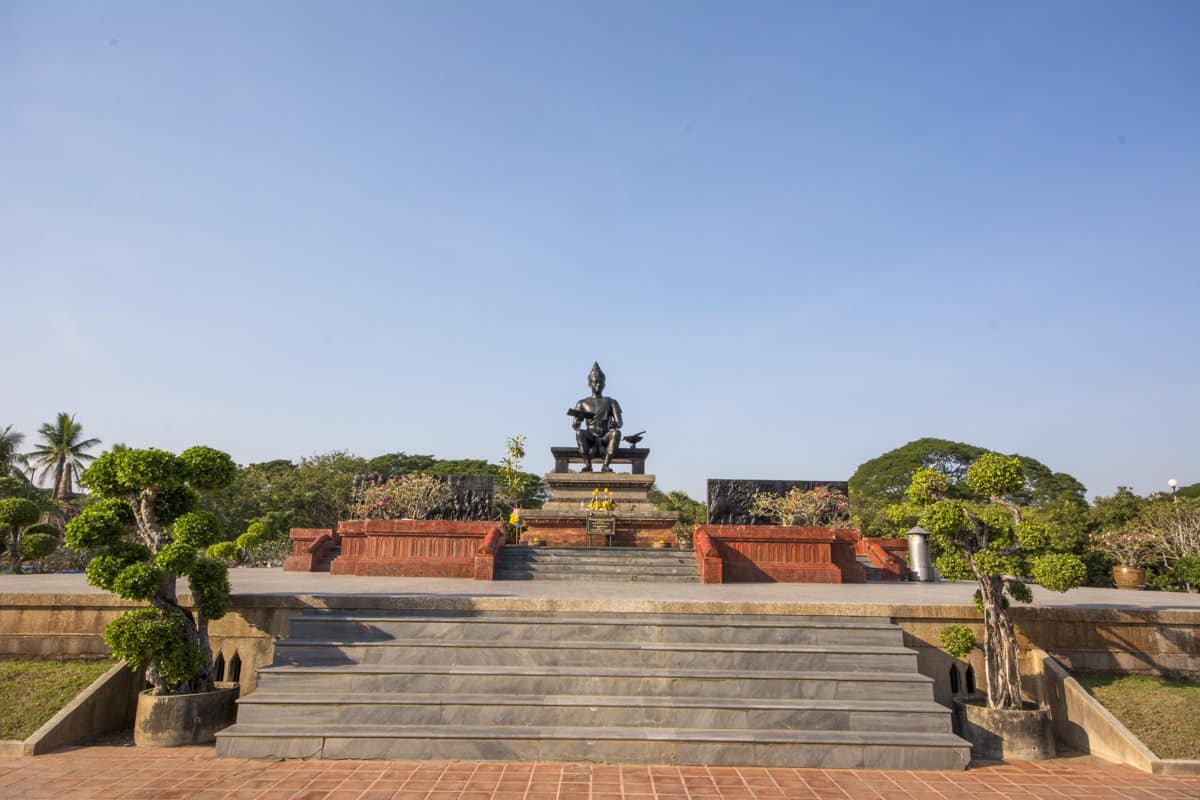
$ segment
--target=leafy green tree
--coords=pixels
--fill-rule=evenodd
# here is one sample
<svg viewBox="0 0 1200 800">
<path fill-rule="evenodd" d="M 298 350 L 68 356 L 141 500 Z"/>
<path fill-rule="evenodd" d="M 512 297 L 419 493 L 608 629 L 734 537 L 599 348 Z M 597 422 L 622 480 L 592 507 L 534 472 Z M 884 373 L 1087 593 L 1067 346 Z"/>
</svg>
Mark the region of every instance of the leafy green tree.
<svg viewBox="0 0 1200 800">
<path fill-rule="evenodd" d="M 38 507 L 34 502 L 24 498 L 16 497 L 0 500 L 0 528 L 7 531 L 6 549 L 9 555 L 9 570 L 14 575 L 20 574 L 22 559 L 21 543 L 23 537 L 30 528 L 37 524 L 40 514 Z"/>
<path fill-rule="evenodd" d="M 932 469 L 918 469 L 913 476 L 903 501 L 888 508 L 889 518 L 904 527 L 914 519 L 930 533 L 941 554 L 935 566 L 946 579 L 977 581 L 976 603 L 983 618 L 988 704 L 993 708 L 1020 709 L 1021 703 L 1017 642 L 1008 609 L 1010 599 L 1025 602 L 1033 600 L 1026 578 L 1049 590 L 1063 591 L 1080 584 L 1087 574 L 1083 562 L 1073 554 L 1055 551 L 1052 537 L 1045 524 L 1017 502 L 1027 484 L 1020 457 L 985 453 L 970 464 L 962 477 L 971 497 L 984 498 L 976 500 L 951 497 L 951 478 Z M 949 636 L 959 654 L 963 653 L 961 630 Z"/>
<path fill-rule="evenodd" d="M 988 450 L 974 445 L 935 438 L 921 438 L 861 464 L 848 482 L 852 518 L 859 531 L 866 536 L 890 535 L 892 526 L 886 514 L 890 505 L 901 502 L 914 474 L 921 469 L 931 469 L 945 476 L 948 482 L 947 497 L 979 501 L 983 499 L 973 492 L 965 480 L 967 468 Z M 1053 502 L 1067 502 L 1077 507 L 1081 514 L 1086 508 L 1086 489 L 1080 482 L 1070 475 L 1053 471 L 1037 460 L 1019 454 L 1024 477 L 1022 486 L 1012 496 L 1022 506 L 1040 507 Z"/>
<path fill-rule="evenodd" d="M 234 480 L 237 470 L 227 453 L 200 445 L 176 454 L 156 449 L 133 449 L 102 454 L 83 474 L 81 482 L 100 498 L 67 524 L 67 544 L 78 551 L 97 550 L 85 569 L 88 583 L 127 599 L 148 601 L 150 608 L 132 610 L 114 620 L 105 630 L 105 639 L 115 655 L 136 666 L 146 665 L 146 676 L 156 694 L 181 694 L 213 690 L 208 622 L 222 617 L 229 608 L 229 584 L 225 565 L 197 553 L 221 538 L 219 523 L 212 514 L 196 510 L 200 493 L 222 489 Z M 179 576 L 187 576 L 193 599 L 194 611 L 180 606 L 176 594 L 176 581 Z"/>
<path fill-rule="evenodd" d="M 0 430 L 0 477 L 6 477 L 14 473 L 20 475 L 20 471 L 18 467 L 19 451 L 20 446 L 24 439 L 24 434 L 14 430 L 11 424 Z"/>
<path fill-rule="evenodd" d="M 87 464 L 96 458 L 86 452 L 101 443 L 97 438 L 82 439 L 82 424 L 75 421 L 74 416 L 61 411 L 53 423 L 45 423 L 39 428 L 40 442 L 28 455 L 30 462 L 41 470 L 40 479 L 53 475 L 53 497 L 61 503 L 74 497 L 73 481 L 78 479 Z"/>
<path fill-rule="evenodd" d="M 702 524 L 707 521 L 707 508 L 705 504 L 691 498 L 685 491 L 677 490 L 663 493 L 656 488 L 650 491 L 649 499 L 659 510 L 678 513 L 680 522 L 690 527 L 696 524 Z"/>
<path fill-rule="evenodd" d="M 1195 483 L 1190 485 L 1180 487 L 1175 491 L 1175 495 L 1180 498 L 1187 499 L 1200 499 L 1200 483 Z"/>
</svg>

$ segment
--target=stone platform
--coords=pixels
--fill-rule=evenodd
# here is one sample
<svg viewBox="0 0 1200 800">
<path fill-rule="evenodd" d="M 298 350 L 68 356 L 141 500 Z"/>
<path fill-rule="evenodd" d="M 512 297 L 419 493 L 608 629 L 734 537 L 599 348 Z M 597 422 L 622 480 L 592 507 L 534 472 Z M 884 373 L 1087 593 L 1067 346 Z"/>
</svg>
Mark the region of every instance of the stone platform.
<svg viewBox="0 0 1200 800">
<path fill-rule="evenodd" d="M 676 512 L 662 512 L 649 500 L 649 492 L 656 482 L 654 474 L 637 474 L 593 472 L 553 472 L 545 474 L 545 481 L 551 497 L 542 508 L 523 511 L 525 526 L 520 542 L 527 543 L 536 538 L 549 545 L 559 547 L 590 546 L 653 547 L 660 541 L 673 548 L 679 545 L 672 528 L 678 520 Z M 605 491 L 616 506 L 610 515 L 615 521 L 615 532 L 609 541 L 589 539 L 587 532 L 587 518 L 596 515 L 587 508 L 595 490 Z"/>
</svg>

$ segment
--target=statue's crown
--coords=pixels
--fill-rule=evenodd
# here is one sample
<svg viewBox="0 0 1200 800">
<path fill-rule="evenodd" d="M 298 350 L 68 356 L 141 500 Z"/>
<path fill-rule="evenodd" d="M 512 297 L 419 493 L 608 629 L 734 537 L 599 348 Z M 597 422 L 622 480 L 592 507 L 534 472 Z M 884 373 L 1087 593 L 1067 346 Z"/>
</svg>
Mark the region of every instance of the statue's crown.
<svg viewBox="0 0 1200 800">
<path fill-rule="evenodd" d="M 593 379 L 597 379 L 602 383 L 606 382 L 606 377 L 599 365 L 598 362 L 594 362 L 589 375 L 589 384 Z"/>
</svg>

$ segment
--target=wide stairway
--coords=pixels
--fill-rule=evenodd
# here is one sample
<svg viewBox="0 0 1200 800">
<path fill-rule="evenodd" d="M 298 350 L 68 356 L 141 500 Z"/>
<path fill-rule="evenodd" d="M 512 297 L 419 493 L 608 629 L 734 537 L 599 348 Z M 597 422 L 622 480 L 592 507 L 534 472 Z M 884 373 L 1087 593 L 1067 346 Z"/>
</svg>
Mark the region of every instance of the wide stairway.
<svg viewBox="0 0 1200 800">
<path fill-rule="evenodd" d="M 932 700 L 932 681 L 917 672 L 915 652 L 902 646 L 902 631 L 884 618 L 677 614 L 603 614 L 527 612 L 323 611 L 293 618 L 288 637 L 276 643 L 274 663 L 258 671 L 257 690 L 239 701 L 238 723 L 217 734 L 217 755 L 233 757 L 557 761 L 760 766 L 963 769 L 969 760 L 969 745 L 951 733 L 950 711 Z"/>
<path fill-rule="evenodd" d="M 495 580 L 566 580 L 656 582 L 699 582 L 699 574 L 694 552 L 674 549 L 630 548 L 604 547 L 600 548 L 507 546 L 501 549 L 497 559 Z"/>
</svg>

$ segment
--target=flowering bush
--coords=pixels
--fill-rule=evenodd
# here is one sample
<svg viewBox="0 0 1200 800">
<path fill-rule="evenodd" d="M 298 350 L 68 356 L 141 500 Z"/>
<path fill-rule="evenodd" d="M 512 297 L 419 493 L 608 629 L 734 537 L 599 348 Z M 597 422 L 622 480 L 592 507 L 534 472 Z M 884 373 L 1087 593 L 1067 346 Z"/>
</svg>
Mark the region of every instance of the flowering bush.
<svg viewBox="0 0 1200 800">
<path fill-rule="evenodd" d="M 819 486 L 808 491 L 795 486 L 783 495 L 768 492 L 754 492 L 749 512 L 754 516 L 772 518 L 780 525 L 821 526 L 835 528 L 845 528 L 850 525 L 846 514 L 848 503 L 846 495 L 823 486 Z"/>
<path fill-rule="evenodd" d="M 1090 549 L 1116 560 L 1120 565 L 1128 567 L 1141 567 L 1150 559 L 1158 545 L 1158 537 L 1148 531 L 1135 531 L 1125 532 L 1113 530 L 1091 534 L 1090 539 Z"/>
<path fill-rule="evenodd" d="M 598 488 L 592 490 L 592 499 L 587 505 L 588 510 L 603 513 L 610 513 L 615 509 L 616 503 L 612 500 L 610 490 L 606 487 L 602 491 Z"/>
<path fill-rule="evenodd" d="M 350 506 L 355 518 L 398 519 L 425 519 L 436 510 L 450 501 L 452 497 L 452 491 L 446 483 L 438 478 L 430 475 L 411 474 L 391 479 L 384 483 L 370 485 L 362 491 L 359 501 Z"/>
</svg>

